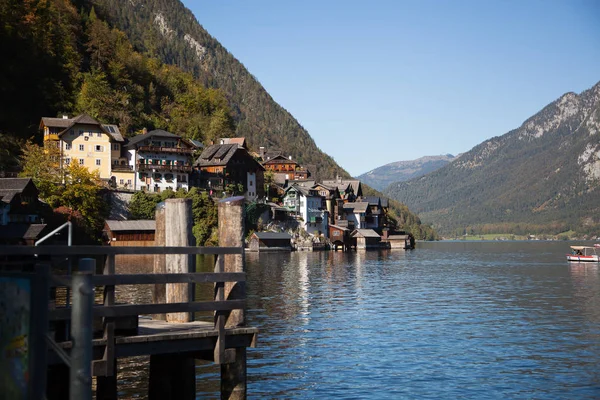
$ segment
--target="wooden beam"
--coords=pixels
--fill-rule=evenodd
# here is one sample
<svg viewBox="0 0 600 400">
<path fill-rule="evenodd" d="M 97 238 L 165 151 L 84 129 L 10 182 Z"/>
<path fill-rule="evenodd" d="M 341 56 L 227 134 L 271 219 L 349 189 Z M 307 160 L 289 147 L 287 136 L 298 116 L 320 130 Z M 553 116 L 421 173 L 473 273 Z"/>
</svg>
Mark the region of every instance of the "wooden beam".
<svg viewBox="0 0 600 400">
<path fill-rule="evenodd" d="M 144 246 L 118 246 L 114 247 L 108 246 L 41 246 L 37 247 L 31 246 L 0 246 L 0 255 L 63 255 L 67 256 L 78 255 L 83 256 L 106 255 L 110 254 L 119 255 L 136 255 L 169 254 L 205 254 L 209 255 L 230 254 L 243 254 L 243 249 L 239 247 L 189 247 L 185 246 L 181 247 L 174 246 L 168 247 Z"/>
<path fill-rule="evenodd" d="M 245 308 L 246 304 L 246 300 L 229 300 L 225 301 L 195 302 L 156 304 L 123 305 L 105 306 L 95 306 L 93 310 L 94 317 L 120 317 L 136 315 L 164 313 L 196 312 L 201 311 L 228 311 Z M 57 308 L 59 309 L 49 310 L 49 320 L 53 321 L 60 320 L 70 320 L 71 308 Z"/>
<path fill-rule="evenodd" d="M 94 276 L 94 284 L 99 286 L 108 285 L 154 284 L 161 283 L 204 283 L 227 282 L 238 282 L 246 280 L 246 273 L 196 273 L 166 274 L 122 274 L 110 276 L 102 275 Z"/>
</svg>

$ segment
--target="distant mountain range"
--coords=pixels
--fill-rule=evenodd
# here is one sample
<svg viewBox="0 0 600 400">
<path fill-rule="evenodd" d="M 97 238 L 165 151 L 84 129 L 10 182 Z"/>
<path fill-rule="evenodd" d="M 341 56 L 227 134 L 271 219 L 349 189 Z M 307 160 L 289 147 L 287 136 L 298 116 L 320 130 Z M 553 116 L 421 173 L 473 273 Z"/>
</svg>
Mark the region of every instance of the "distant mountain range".
<svg viewBox="0 0 600 400">
<path fill-rule="evenodd" d="M 374 169 L 357 177 L 361 181 L 374 188 L 383 191 L 392 183 L 405 181 L 425 175 L 442 167 L 453 161 L 456 157 L 450 154 L 435 156 L 425 156 L 414 160 L 393 162 Z"/>
<path fill-rule="evenodd" d="M 593 87 L 579 94 L 567 93 L 524 122 L 520 127 L 505 134 L 485 141 L 447 165 L 429 174 L 411 180 L 390 185 L 386 191 L 389 196 L 405 204 L 425 222 L 430 223 L 443 235 L 477 234 L 503 232 L 522 233 L 559 233 L 569 231 L 592 235 L 600 235 L 600 82 Z"/>
</svg>

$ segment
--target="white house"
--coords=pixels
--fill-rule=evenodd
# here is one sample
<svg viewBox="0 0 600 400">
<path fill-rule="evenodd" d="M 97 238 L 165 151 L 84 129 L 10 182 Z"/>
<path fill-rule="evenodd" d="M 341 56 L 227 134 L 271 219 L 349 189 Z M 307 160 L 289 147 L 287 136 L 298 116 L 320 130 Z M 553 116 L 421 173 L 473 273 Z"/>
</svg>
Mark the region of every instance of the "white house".
<svg viewBox="0 0 600 400">
<path fill-rule="evenodd" d="M 284 196 L 284 207 L 288 209 L 301 223 L 302 228 L 311 234 L 315 235 L 319 233 L 328 235 L 328 211 L 323 206 L 323 197 L 319 195 L 317 190 L 310 188 L 301 187 L 300 185 L 293 184 L 286 189 Z"/>
</svg>

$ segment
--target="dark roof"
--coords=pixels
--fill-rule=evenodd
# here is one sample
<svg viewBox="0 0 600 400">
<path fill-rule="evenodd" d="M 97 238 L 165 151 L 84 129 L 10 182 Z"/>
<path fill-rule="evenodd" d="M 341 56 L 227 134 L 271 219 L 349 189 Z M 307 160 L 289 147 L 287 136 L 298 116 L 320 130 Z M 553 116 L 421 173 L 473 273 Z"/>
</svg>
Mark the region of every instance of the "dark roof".
<svg viewBox="0 0 600 400">
<path fill-rule="evenodd" d="M 194 165 L 199 166 L 215 166 L 226 165 L 240 147 L 236 144 L 215 144 L 217 145 L 212 145 L 204 149 L 200 156 L 197 160 Z"/>
<path fill-rule="evenodd" d="M 368 211 L 369 209 L 369 203 L 365 202 L 354 202 L 350 203 L 345 203 L 343 206 L 344 211 L 356 213 L 356 212 L 360 213 L 364 213 Z"/>
<path fill-rule="evenodd" d="M 27 185 L 32 182 L 31 178 L 0 178 L 0 190 L 16 190 L 20 191 L 24 190 Z"/>
<path fill-rule="evenodd" d="M 49 127 L 67 128 L 70 124 L 71 123 L 71 119 L 65 118 L 59 118 L 43 117 L 42 120 L 42 124 Z"/>
<path fill-rule="evenodd" d="M 107 220 L 106 224 L 110 230 L 114 232 L 119 231 L 155 231 L 156 225 L 155 220 L 131 220 L 123 221 L 111 220 Z"/>
<path fill-rule="evenodd" d="M 332 228 L 344 231 L 349 231 L 349 229 L 348 228 L 336 225 L 330 224 L 329 227 Z"/>
<path fill-rule="evenodd" d="M 363 201 L 365 201 L 369 203 L 369 205 L 373 206 L 374 205 L 381 205 L 381 198 L 377 196 L 365 196 L 363 199 Z"/>
<path fill-rule="evenodd" d="M 129 139 L 128 143 L 125 147 L 131 148 L 138 143 L 145 140 L 149 138 L 158 137 L 174 138 L 181 139 L 181 137 L 177 135 L 167 131 L 159 129 L 153 130 L 144 134 L 137 135 Z"/>
<path fill-rule="evenodd" d="M 120 142 L 124 142 L 124 139 L 120 132 L 120 130 L 117 125 L 109 124 L 103 124 L 102 126 L 109 136 L 110 136 L 116 141 Z"/>
<path fill-rule="evenodd" d="M 37 239 L 41 234 L 45 228 L 47 224 L 23 224 L 18 223 L 5 225 L 0 226 L 0 239 Z"/>
<path fill-rule="evenodd" d="M 255 232 L 254 235 L 260 239 L 284 239 L 291 240 L 292 236 L 290 234 L 283 232 Z"/>
</svg>

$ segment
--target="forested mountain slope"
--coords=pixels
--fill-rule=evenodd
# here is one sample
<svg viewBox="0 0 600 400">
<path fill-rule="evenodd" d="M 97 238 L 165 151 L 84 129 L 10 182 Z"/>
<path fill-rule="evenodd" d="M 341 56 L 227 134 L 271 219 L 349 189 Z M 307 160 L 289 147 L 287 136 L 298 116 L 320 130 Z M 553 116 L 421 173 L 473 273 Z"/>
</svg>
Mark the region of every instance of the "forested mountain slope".
<svg viewBox="0 0 600 400">
<path fill-rule="evenodd" d="M 428 175 L 405 182 L 393 183 L 386 191 L 388 195 L 406 204 L 413 212 L 417 212 L 425 222 L 433 223 L 438 232 L 447 235 L 462 234 L 466 229 L 470 233 L 510 232 L 515 233 L 556 233 L 572 230 L 582 234 L 600 234 L 600 95 L 600 83 L 580 94 L 567 93 L 524 122 L 522 126 L 502 136 L 485 141 L 446 166 Z"/>
<path fill-rule="evenodd" d="M 434 171 L 444 166 L 456 158 L 450 154 L 437 156 L 426 156 L 414 160 L 393 162 L 374 169 L 357 177 L 362 182 L 378 190 L 384 190 L 392 183 L 405 181 L 425 175 Z"/>
<path fill-rule="evenodd" d="M 268 146 L 278 148 L 297 159 L 299 163 L 317 166 L 316 178 L 331 178 L 338 174 L 345 177 L 350 177 L 332 158 L 320 150 L 308 133 L 293 116 L 278 104 L 274 100 L 244 66 L 200 25 L 192 13 L 179 0 L 90 0 L 96 7 L 97 11 L 118 28 L 126 32 L 136 49 L 154 55 L 166 63 L 175 64 L 198 77 L 205 85 L 223 90 L 230 102 L 236 126 L 236 135 L 246 137 L 250 146 L 256 150 L 260 146 Z"/>
</svg>

